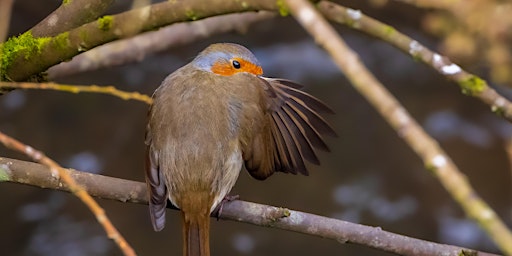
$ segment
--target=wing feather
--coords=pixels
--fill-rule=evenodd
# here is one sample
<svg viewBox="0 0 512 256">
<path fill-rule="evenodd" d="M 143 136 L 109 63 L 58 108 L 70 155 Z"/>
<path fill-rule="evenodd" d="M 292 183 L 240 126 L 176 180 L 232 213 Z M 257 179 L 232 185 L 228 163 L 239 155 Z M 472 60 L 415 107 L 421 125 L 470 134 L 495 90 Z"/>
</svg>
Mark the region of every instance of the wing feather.
<svg viewBox="0 0 512 256">
<path fill-rule="evenodd" d="M 160 231 L 164 228 L 165 224 L 165 213 L 167 202 L 167 189 L 163 175 L 160 169 L 158 157 L 158 153 L 151 146 L 151 134 L 147 130 L 146 137 L 146 163 L 145 167 L 146 175 L 146 183 L 148 188 L 149 198 L 149 207 L 151 220 L 153 227 L 155 231 Z"/>
<path fill-rule="evenodd" d="M 308 175 L 308 171 L 305 164 L 305 160 L 316 165 L 320 163 L 314 149 L 329 151 L 328 147 L 324 141 L 323 136 L 336 136 L 335 131 L 319 113 L 333 113 L 333 111 L 318 99 L 306 93 L 299 90 L 302 86 L 288 80 L 264 78 L 260 77 L 261 84 L 266 94 L 264 94 L 268 114 L 267 122 L 270 127 L 262 133 L 268 132 L 272 136 L 255 136 L 252 147 L 245 150 L 244 159 L 246 163 L 246 168 L 252 176 L 258 179 L 265 179 L 276 171 Z M 267 163 L 258 161 L 270 161 Z"/>
</svg>

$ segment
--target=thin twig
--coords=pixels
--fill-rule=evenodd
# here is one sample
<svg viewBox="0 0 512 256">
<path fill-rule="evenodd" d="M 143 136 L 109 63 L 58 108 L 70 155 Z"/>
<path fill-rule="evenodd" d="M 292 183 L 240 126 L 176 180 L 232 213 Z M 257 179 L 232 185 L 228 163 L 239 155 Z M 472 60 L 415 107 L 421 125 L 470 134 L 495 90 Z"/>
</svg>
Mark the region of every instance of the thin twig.
<svg viewBox="0 0 512 256">
<path fill-rule="evenodd" d="M 54 83 L 26 83 L 22 82 L 18 83 L 14 82 L 0 82 L 0 91 L 3 89 L 7 90 L 12 89 L 36 89 L 53 90 L 74 93 L 79 93 L 84 92 L 95 93 L 108 94 L 120 98 L 124 100 L 135 100 L 144 102 L 150 105 L 153 102 L 150 96 L 136 92 L 128 92 L 116 89 L 114 86 L 106 86 L 90 85 L 86 86 L 80 85 L 60 84 Z"/>
<path fill-rule="evenodd" d="M 243 222 L 259 226 L 277 228 L 332 239 L 342 243 L 354 243 L 384 251 L 396 253 L 402 255 L 420 256 L 443 255 L 449 256 L 470 255 L 488 256 L 495 255 L 466 248 L 435 243 L 388 232 L 376 227 L 367 226 L 329 218 L 279 207 L 265 205 L 237 200 L 225 202 L 220 219 Z M 72 170 L 66 170 L 70 175 L 93 196 L 105 199 L 131 203 L 147 204 L 147 187 L 145 183 L 116 178 Z M 5 181 L 25 184 L 38 187 L 66 191 L 71 191 L 68 187 L 62 185 L 50 175 L 48 167 L 40 164 L 0 157 L 0 177 Z"/>
<path fill-rule="evenodd" d="M 344 73 L 354 86 L 378 111 L 425 163 L 426 168 L 432 172 L 450 194 L 462 207 L 468 216 L 475 220 L 487 233 L 496 244 L 508 255 L 512 255 L 512 235 L 505 225 L 497 215 L 477 194 L 469 183 L 465 175 L 461 173 L 453 162 L 433 138 L 429 136 L 400 104 L 366 68 L 359 59 L 356 53 L 350 49 L 332 27 L 309 2 L 302 0 L 285 0 L 293 15 L 312 36 L 318 44 L 325 48 L 338 66 Z M 358 16 L 361 14 L 353 13 Z"/>
<path fill-rule="evenodd" d="M 432 51 L 415 40 L 401 33 L 389 25 L 381 22 L 363 14 L 361 11 L 343 7 L 328 1 L 322 1 L 317 5 L 320 12 L 327 18 L 332 21 L 346 25 L 354 29 L 359 30 L 383 40 L 407 54 L 411 55 L 413 59 L 421 61 L 434 69 L 444 76 L 458 84 L 464 94 L 477 98 L 489 106 L 493 112 L 503 116 L 507 121 L 512 122 L 512 103 L 489 86 L 487 82 L 479 77 L 466 71 L 459 66 L 453 63 L 446 57 Z"/>
<path fill-rule="evenodd" d="M 69 171 L 61 167 L 54 161 L 46 156 L 41 152 L 12 138 L 1 132 L 0 133 L 0 141 L 7 147 L 25 154 L 34 160 L 43 164 L 50 168 L 46 175 L 56 182 L 62 181 L 67 185 L 67 189 L 80 199 L 93 213 L 98 221 L 104 228 L 109 238 L 113 240 L 119 247 L 126 256 L 136 256 L 135 252 L 107 217 L 104 211 L 86 191 L 86 190 L 73 179 L 69 173 Z"/>
</svg>

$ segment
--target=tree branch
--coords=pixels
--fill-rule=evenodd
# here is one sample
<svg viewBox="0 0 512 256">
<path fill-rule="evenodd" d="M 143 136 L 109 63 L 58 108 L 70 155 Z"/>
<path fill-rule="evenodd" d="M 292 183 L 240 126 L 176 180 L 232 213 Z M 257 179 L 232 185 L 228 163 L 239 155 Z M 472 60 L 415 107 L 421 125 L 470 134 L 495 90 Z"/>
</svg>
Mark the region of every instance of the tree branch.
<svg viewBox="0 0 512 256">
<path fill-rule="evenodd" d="M 342 70 L 356 90 L 363 95 L 416 153 L 424 162 L 426 168 L 432 172 L 450 194 L 462 207 L 466 214 L 477 222 L 497 245 L 509 255 L 512 255 L 512 235 L 500 218 L 478 195 L 471 186 L 465 176 L 457 167 L 445 152 L 440 147 L 436 141 L 428 135 L 382 84 L 374 77 L 359 59 L 356 53 L 350 49 L 332 27 L 318 12 L 310 3 L 304 0 L 285 0 L 295 18 L 330 55 L 338 66 Z M 352 14 L 357 21 L 362 15 L 356 11 L 352 10 Z"/>
<path fill-rule="evenodd" d="M 419 60 L 449 79 L 457 83 L 461 89 L 463 94 L 477 98 L 489 106 L 492 111 L 502 116 L 510 122 L 512 122 L 512 103 L 489 86 L 487 82 L 479 77 L 464 70 L 459 66 L 451 62 L 448 58 L 430 50 L 418 42 L 403 34 L 390 26 L 361 13 L 361 11 L 343 7 L 327 1 L 321 1 L 318 5 L 318 9 L 324 16 L 330 20 L 364 32 L 386 42 L 409 55 L 415 60 Z"/>
<path fill-rule="evenodd" d="M 275 17 L 275 13 L 265 12 L 251 13 L 231 14 L 208 18 L 192 22 L 174 24 L 156 31 L 147 32 L 143 34 L 130 38 L 112 42 L 98 47 L 81 54 L 75 57 L 69 62 L 64 62 L 52 67 L 48 71 L 48 75 L 50 80 L 60 77 L 83 72 L 139 61 L 149 54 L 155 53 L 160 51 L 206 38 L 216 34 L 229 32 L 235 30 L 241 32 L 246 31 L 251 24 L 260 21 Z"/>
<path fill-rule="evenodd" d="M 97 220 L 103 227 L 109 238 L 114 241 L 126 256 L 134 256 L 136 255 L 134 251 L 124 238 L 118 231 L 109 219 L 102 208 L 98 205 L 94 199 L 87 193 L 85 189 L 74 180 L 65 169 L 61 167 L 51 159 L 47 157 L 41 152 L 10 137 L 1 132 L 0 133 L 0 142 L 7 147 L 20 152 L 41 163 L 48 167 L 47 175 L 48 175 L 60 183 L 62 181 L 63 184 L 88 207 L 95 216 Z"/>
<path fill-rule="evenodd" d="M 225 202 L 220 219 L 236 221 L 262 226 L 282 229 L 332 239 L 342 243 L 352 243 L 403 255 L 425 256 L 429 255 L 444 255 L 449 256 L 470 255 L 491 256 L 492 254 L 449 245 L 439 244 L 384 231 L 380 228 L 361 225 L 307 213 L 249 202 L 237 200 Z M 132 203 L 147 204 L 147 188 L 145 183 L 98 175 L 69 169 L 68 172 L 75 181 L 85 188 L 90 195 L 100 198 Z M 24 184 L 38 187 L 66 191 L 70 191 L 68 187 L 51 176 L 49 168 L 41 164 L 0 157 L 0 180 L 5 181 Z"/>
<path fill-rule="evenodd" d="M 49 90 L 53 90 L 73 93 L 77 93 L 86 92 L 93 93 L 108 94 L 120 98 L 124 100 L 135 100 L 143 102 L 151 106 L 153 100 L 150 96 L 136 92 L 129 92 L 116 89 L 114 86 L 108 86 L 86 85 L 88 86 L 78 85 L 61 84 L 53 83 L 29 83 L 1 82 L 0 80 L 0 91 L 5 90 L 5 91 L 15 89 L 32 89 Z"/>
<path fill-rule="evenodd" d="M 0 0 L 0 43 L 4 42 L 7 36 L 9 29 L 10 20 L 11 16 L 13 1 L 14 0 Z"/>
<path fill-rule="evenodd" d="M 34 38 L 30 30 L 17 38 L 12 38 L 4 44 L 1 50 L 5 56 L 0 64 L 0 80 L 18 81 L 25 80 L 30 76 L 39 73 L 60 62 L 71 58 L 81 52 L 112 41 L 121 38 L 129 37 L 145 31 L 153 30 L 173 23 L 201 19 L 207 17 L 237 12 L 264 10 L 274 10 L 278 8 L 276 1 L 266 0 L 249 0 L 241 2 L 236 0 L 219 0 L 209 1 L 207 5 L 203 0 L 192 0 L 188 1 L 167 1 L 136 9 L 112 16 L 106 16 L 92 22 L 50 38 Z"/>
<path fill-rule="evenodd" d="M 89 22 L 93 21 L 103 14 L 106 10 L 115 0 L 73 0 L 71 1 L 65 1 L 53 12 L 31 29 L 33 37 L 55 36 L 60 33 L 70 30 Z"/>
</svg>

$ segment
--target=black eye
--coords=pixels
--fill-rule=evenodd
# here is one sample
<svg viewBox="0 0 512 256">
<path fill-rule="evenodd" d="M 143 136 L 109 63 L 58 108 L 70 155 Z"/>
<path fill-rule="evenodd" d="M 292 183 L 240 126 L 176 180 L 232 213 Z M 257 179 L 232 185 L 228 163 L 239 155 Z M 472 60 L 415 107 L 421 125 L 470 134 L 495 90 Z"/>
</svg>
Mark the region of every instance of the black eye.
<svg viewBox="0 0 512 256">
<path fill-rule="evenodd" d="M 235 69 L 240 69 L 241 67 L 241 65 L 238 61 L 234 60 L 233 59 L 232 64 Z"/>
</svg>

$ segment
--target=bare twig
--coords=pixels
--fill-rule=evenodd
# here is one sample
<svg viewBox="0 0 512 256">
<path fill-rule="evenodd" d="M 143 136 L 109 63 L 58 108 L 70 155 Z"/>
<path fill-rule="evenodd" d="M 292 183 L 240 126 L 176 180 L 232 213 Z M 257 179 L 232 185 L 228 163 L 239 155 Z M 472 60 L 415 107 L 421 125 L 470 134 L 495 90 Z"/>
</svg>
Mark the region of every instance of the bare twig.
<svg viewBox="0 0 512 256">
<path fill-rule="evenodd" d="M 64 1 L 57 9 L 31 29 L 33 37 L 54 36 L 82 25 L 89 22 L 93 21 L 103 14 L 106 10 L 115 0 L 74 0 L 70 1 Z"/>
<path fill-rule="evenodd" d="M 67 185 L 67 189 L 80 199 L 94 214 L 98 222 L 102 225 L 110 239 L 113 239 L 126 256 L 132 256 L 136 255 L 134 251 L 110 221 L 104 211 L 86 191 L 86 190 L 73 179 L 69 173 L 69 171 L 61 167 L 54 161 L 47 157 L 41 152 L 10 137 L 1 132 L 0 133 L 0 142 L 7 147 L 25 154 L 34 160 L 43 164 L 50 168 L 45 170 L 47 170 L 47 177 L 57 183 L 62 181 Z"/>
<path fill-rule="evenodd" d="M 454 246 L 439 244 L 384 231 L 380 228 L 361 225 L 302 212 L 238 200 L 225 202 L 220 219 L 230 220 L 253 224 L 260 226 L 277 228 L 332 239 L 344 243 L 353 243 L 403 255 L 419 256 L 442 255 L 450 256 L 469 255 L 491 256 L 492 254 Z M 147 188 L 145 183 L 127 180 L 71 170 L 66 170 L 72 177 L 92 195 L 100 198 L 132 203 L 147 204 Z M 70 191 L 68 187 L 60 185 L 58 181 L 51 177 L 48 167 L 34 163 L 0 157 L 0 178 L 5 181 L 25 184 L 43 188 Z"/>
<path fill-rule="evenodd" d="M 150 54 L 205 38 L 210 37 L 215 34 L 225 33 L 234 30 L 242 32 L 246 31 L 249 25 L 255 22 L 275 17 L 275 13 L 265 12 L 253 13 L 229 14 L 197 21 L 184 23 L 174 24 L 156 31 L 148 32 L 134 37 L 112 42 L 95 48 L 77 56 L 68 62 L 64 62 L 52 67 L 48 71 L 49 79 L 53 79 L 71 74 L 89 71 L 133 62 L 142 60 L 146 55 Z"/>
<path fill-rule="evenodd" d="M 12 9 L 13 0 L 0 0 L 0 43 L 4 42 L 7 36 L 9 29 L 10 20 Z"/>
<path fill-rule="evenodd" d="M 19 82 L 21 83 L 11 82 L 0 82 L 0 92 L 3 88 L 4 90 L 15 89 L 37 89 L 52 90 L 68 92 L 73 93 L 79 93 L 84 92 L 95 93 L 108 94 L 120 98 L 124 100 L 135 100 L 144 102 L 150 105 L 153 102 L 150 96 L 136 92 L 128 92 L 116 89 L 114 86 L 105 86 L 89 85 L 85 86 L 79 85 L 59 84 L 55 83 L 27 83 Z"/>
<path fill-rule="evenodd" d="M 501 249 L 509 255 L 512 255 L 512 235 L 505 225 L 497 215 L 477 194 L 473 189 L 466 178 L 433 138 L 428 135 L 389 92 L 385 88 L 366 68 L 358 58 L 357 54 L 351 50 L 337 33 L 309 2 L 302 0 L 285 0 L 290 8 L 292 13 L 299 22 L 331 56 L 334 61 L 347 77 L 355 88 L 371 103 L 425 163 L 426 167 L 437 177 L 450 194 L 462 207 L 468 216 L 475 220 Z M 361 14 L 353 13 L 358 16 Z"/>
<path fill-rule="evenodd" d="M 418 42 L 401 33 L 390 26 L 363 14 L 359 11 L 343 7 L 327 1 L 322 1 L 318 4 L 318 8 L 326 18 L 364 32 L 387 42 L 406 53 L 410 55 L 415 59 L 421 61 L 434 69 L 444 76 L 452 80 L 458 84 L 464 94 L 477 98 L 488 105 L 492 111 L 502 116 L 512 123 L 512 103 L 489 86 L 487 82 L 479 77 L 464 70 L 459 66 L 451 62 L 448 58 L 430 50 Z"/>
</svg>

